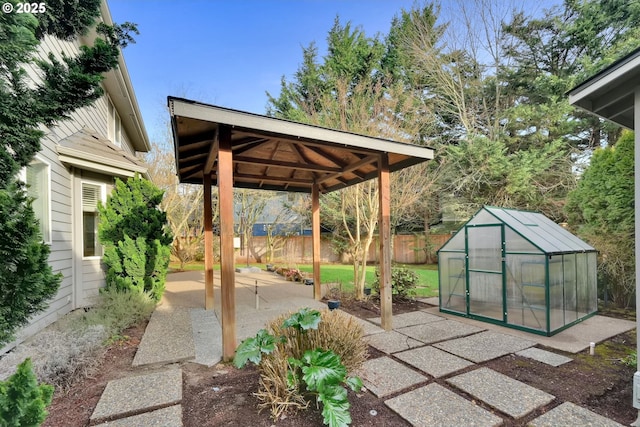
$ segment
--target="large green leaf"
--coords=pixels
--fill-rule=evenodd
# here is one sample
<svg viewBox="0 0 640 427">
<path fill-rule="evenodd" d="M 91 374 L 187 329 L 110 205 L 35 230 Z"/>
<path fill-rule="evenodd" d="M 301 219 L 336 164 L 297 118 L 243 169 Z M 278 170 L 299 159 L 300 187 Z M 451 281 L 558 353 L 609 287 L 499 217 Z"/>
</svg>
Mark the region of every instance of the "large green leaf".
<svg viewBox="0 0 640 427">
<path fill-rule="evenodd" d="M 301 309 L 297 312 L 293 314 L 287 319 L 283 322 L 283 328 L 292 327 L 298 330 L 302 330 L 317 329 L 321 319 L 320 311 L 314 310 L 306 307 Z"/>
<path fill-rule="evenodd" d="M 276 339 L 264 329 L 260 329 L 255 337 L 245 339 L 238 347 L 234 359 L 234 365 L 238 368 L 244 367 L 249 360 L 256 365 L 260 363 L 263 353 L 268 354 L 274 351 Z"/>
<path fill-rule="evenodd" d="M 347 393 L 346 389 L 338 385 L 331 385 L 324 387 L 323 392 L 318 395 L 318 400 L 323 403 L 323 408 L 322 412 L 324 424 L 326 424 L 332 427 L 338 427 L 347 426 L 351 423 L 351 419 L 349 411 L 350 405 L 347 398 Z"/>
<path fill-rule="evenodd" d="M 362 389 L 363 385 L 363 384 L 362 380 L 358 377 L 350 377 L 346 379 L 345 384 L 352 390 L 356 392 L 360 391 Z"/>
<path fill-rule="evenodd" d="M 342 364 L 339 356 L 330 350 L 314 349 L 316 350 L 307 350 L 304 354 L 302 359 L 306 366 L 302 366 L 303 378 L 310 391 L 316 391 L 321 392 L 326 385 L 335 385 L 340 384 L 344 381 L 346 374 L 346 368 Z"/>
</svg>

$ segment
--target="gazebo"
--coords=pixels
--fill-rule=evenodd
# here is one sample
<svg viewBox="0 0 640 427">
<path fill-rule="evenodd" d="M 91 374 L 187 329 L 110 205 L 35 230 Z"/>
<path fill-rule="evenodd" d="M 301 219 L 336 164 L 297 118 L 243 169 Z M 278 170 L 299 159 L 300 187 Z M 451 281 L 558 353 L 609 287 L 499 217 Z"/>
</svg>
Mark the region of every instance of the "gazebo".
<svg viewBox="0 0 640 427">
<path fill-rule="evenodd" d="M 312 223 L 314 298 L 321 299 L 320 274 L 320 222 L 319 195 L 372 179 L 377 178 L 379 183 L 380 287 L 382 327 L 389 331 L 392 327 L 390 216 L 389 173 L 432 159 L 434 152 L 431 148 L 408 144 L 253 114 L 180 98 L 168 97 L 174 141 L 177 174 L 180 182 L 204 185 L 205 260 L 205 309 L 213 309 L 213 243 L 211 187 L 216 184 L 219 190 L 222 338 L 224 360 L 232 359 L 236 348 L 235 283 L 233 232 L 233 187 L 312 193 Z"/>
</svg>

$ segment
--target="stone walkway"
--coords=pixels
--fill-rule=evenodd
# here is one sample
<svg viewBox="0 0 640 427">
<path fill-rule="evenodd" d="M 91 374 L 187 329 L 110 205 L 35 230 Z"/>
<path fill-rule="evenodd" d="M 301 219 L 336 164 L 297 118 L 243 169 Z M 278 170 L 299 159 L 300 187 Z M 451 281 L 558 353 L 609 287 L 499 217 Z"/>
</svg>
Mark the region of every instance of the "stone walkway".
<svg viewBox="0 0 640 427">
<path fill-rule="evenodd" d="M 379 328 L 380 318 L 373 318 L 362 322 L 368 343 L 386 355 L 367 360 L 357 373 L 363 380 L 366 388 L 379 398 L 388 398 L 384 403 L 413 426 L 498 426 L 507 420 L 522 418 L 539 408 L 553 402 L 554 396 L 483 366 L 482 363 L 513 353 L 555 366 L 569 363 L 573 359 L 560 354 L 534 347 L 537 342 L 512 335 L 508 329 L 500 332 L 423 311 L 394 315 L 394 331 L 387 332 Z M 532 421 L 532 426 L 572 426 L 576 425 L 621 426 L 620 424 L 568 402 L 560 405 Z M 476 401 L 483 402 L 491 411 L 477 405 Z"/>
<path fill-rule="evenodd" d="M 414 426 L 497 426 L 510 419 L 519 419 L 554 400 L 554 396 L 483 366 L 484 362 L 513 353 L 555 366 L 572 362 L 570 357 L 536 347 L 542 339 L 546 348 L 553 348 L 553 340 L 464 319 L 441 315 L 436 308 L 393 316 L 394 331 L 380 329 L 380 318 L 358 319 L 365 332 L 365 340 L 384 355 L 366 361 L 357 373 L 363 380 L 368 391 L 385 400 L 385 404 Z M 191 361 L 212 367 L 221 360 L 220 324 L 215 312 L 196 307 L 204 297 L 200 272 L 171 275 L 163 302 L 152 315 L 133 363 L 141 371 L 138 375 L 109 382 L 91 417 L 91 425 L 127 427 L 150 426 L 182 427 L 182 374 L 180 362 Z M 250 336 L 276 315 L 305 306 L 323 309 L 322 303 L 312 300 L 312 288 L 276 280 L 266 273 L 254 275 L 237 274 L 236 303 L 239 341 L 244 336 Z M 539 426 L 581 425 L 616 426 L 620 424 L 566 401 L 532 421 L 530 425 Z M 600 327 L 597 319 L 591 322 L 597 336 L 599 329 L 608 330 L 612 335 L 634 328 L 635 322 L 611 324 L 606 318 Z M 260 305 L 255 307 L 255 280 L 260 280 Z M 566 338 L 578 352 L 583 345 Z M 567 344 L 557 339 L 559 348 Z M 580 335 L 593 336 L 581 330 Z M 483 408 L 475 401 L 483 402 Z"/>
</svg>

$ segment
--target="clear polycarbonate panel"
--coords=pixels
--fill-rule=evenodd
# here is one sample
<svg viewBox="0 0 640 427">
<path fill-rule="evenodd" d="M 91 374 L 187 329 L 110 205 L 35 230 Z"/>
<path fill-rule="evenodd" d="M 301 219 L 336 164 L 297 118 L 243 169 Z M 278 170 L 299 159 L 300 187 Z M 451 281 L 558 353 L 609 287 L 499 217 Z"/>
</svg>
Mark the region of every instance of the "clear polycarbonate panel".
<svg viewBox="0 0 640 427">
<path fill-rule="evenodd" d="M 493 215 L 486 209 L 481 209 L 466 225 L 474 225 L 495 224 L 499 224 L 503 222 L 497 218 Z"/>
<path fill-rule="evenodd" d="M 589 296 L 588 300 L 590 301 L 590 308 L 588 311 L 589 313 L 593 313 L 597 311 L 597 253 L 593 252 L 588 254 L 589 276 Z"/>
<path fill-rule="evenodd" d="M 563 267 L 564 273 L 563 277 L 564 281 L 564 310 L 565 314 L 564 321 L 565 325 L 573 322 L 578 319 L 577 304 L 576 254 L 565 254 L 563 257 Z"/>
<path fill-rule="evenodd" d="M 576 308 L 578 319 L 590 313 L 589 311 L 589 276 L 588 253 L 580 253 L 576 255 L 576 281 L 577 285 L 576 304 Z"/>
<path fill-rule="evenodd" d="M 549 290 L 549 299 L 548 306 L 549 312 L 550 330 L 552 331 L 561 327 L 564 326 L 564 315 L 563 276 L 564 272 L 563 265 L 563 259 L 562 255 L 548 256 L 549 280 L 548 284 Z"/>
<path fill-rule="evenodd" d="M 467 244 L 469 260 L 469 270 L 475 270 L 490 271 L 500 273 L 502 272 L 502 226 L 484 226 L 480 227 L 467 227 Z"/>
<path fill-rule="evenodd" d="M 578 305 L 582 313 L 582 309 L 587 315 L 597 311 L 597 254 L 594 252 L 590 252 L 585 254 L 579 254 L 586 257 L 586 278 L 585 285 L 578 288 Z"/>
<path fill-rule="evenodd" d="M 511 252 L 542 253 L 539 249 L 509 227 L 505 227 L 505 249 L 507 252 Z"/>
<path fill-rule="evenodd" d="M 469 271 L 469 310 L 470 314 L 478 315 L 491 318 L 502 321 L 503 319 L 503 309 L 502 274 Z"/>
<path fill-rule="evenodd" d="M 507 305 L 507 323 L 544 331 L 546 326 L 545 264 L 545 255 L 536 255 L 506 254 L 506 283 Z"/>
<path fill-rule="evenodd" d="M 578 238 L 562 227 L 543 215 L 538 213 L 533 212 L 517 211 L 512 209 L 492 208 L 485 208 L 502 221 L 509 227 L 515 230 L 537 246 L 543 251 L 547 253 L 552 253 L 556 252 L 569 253 L 585 251 L 593 251 L 592 247 Z"/>
<path fill-rule="evenodd" d="M 458 232 L 453 236 L 442 246 L 441 251 L 465 251 L 465 237 L 464 228 Z"/>
<path fill-rule="evenodd" d="M 465 262 L 465 254 L 444 252 L 440 252 L 439 257 L 440 290 L 441 302 L 441 307 L 450 310 L 466 313 L 466 285 Z"/>
</svg>

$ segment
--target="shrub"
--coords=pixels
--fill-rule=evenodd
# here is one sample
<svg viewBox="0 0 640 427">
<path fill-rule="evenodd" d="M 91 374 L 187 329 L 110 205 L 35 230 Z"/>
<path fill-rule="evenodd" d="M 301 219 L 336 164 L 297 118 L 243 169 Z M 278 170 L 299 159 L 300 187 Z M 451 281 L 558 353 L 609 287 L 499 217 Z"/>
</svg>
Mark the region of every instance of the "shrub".
<svg viewBox="0 0 640 427">
<path fill-rule="evenodd" d="M 53 273 L 48 261 L 50 251 L 49 246 L 43 243 L 37 220 L 29 202 L 23 186 L 18 183 L 14 183 L 7 188 L 0 188 L 0 347 L 12 340 L 17 329 L 27 324 L 30 318 L 35 314 L 47 308 L 49 299 L 55 295 L 59 287 L 62 275 Z"/>
<path fill-rule="evenodd" d="M 395 301 L 399 301 L 411 299 L 415 296 L 419 279 L 415 272 L 404 267 L 392 267 L 391 277 L 392 299 Z M 380 293 L 380 275 L 379 270 L 376 270 L 376 278 L 372 285 L 372 291 L 379 295 Z"/>
<path fill-rule="evenodd" d="M 18 364 L 27 357 L 31 358 L 34 371 L 39 380 L 51 384 L 61 391 L 68 389 L 75 382 L 92 374 L 100 365 L 106 346 L 116 337 L 120 337 L 125 329 L 149 317 L 156 304 L 148 295 L 112 290 L 104 290 L 97 298 L 96 305 L 87 311 L 79 310 L 69 314 L 59 321 L 37 334 L 30 340 L 18 346 L 0 359 L 0 378 L 5 378 L 15 371 Z"/>
<path fill-rule="evenodd" d="M 100 220 L 99 225 L 99 238 L 105 249 L 103 261 L 107 267 L 106 281 L 107 287 L 138 292 L 148 292 L 151 297 L 157 301 L 162 297 L 171 251 L 172 237 L 167 225 L 166 214 L 158 208 L 163 196 L 163 191 L 147 180 L 135 176 L 124 182 L 116 178 L 115 189 L 108 198 L 105 206 L 99 205 Z"/>
<path fill-rule="evenodd" d="M 310 402 L 308 398 L 310 394 L 323 404 L 323 416 L 325 423 L 331 426 L 341 426 L 350 424 L 346 391 L 341 384 L 345 384 L 353 389 L 357 389 L 361 384 L 360 379 L 347 379 L 347 373 L 353 371 L 362 364 L 366 357 L 366 345 L 362 339 L 363 335 L 362 327 L 351 316 L 339 311 L 319 311 L 303 309 L 297 312 L 280 316 L 269 323 L 268 330 L 261 330 L 256 337 L 244 341 L 238 348 L 235 361 L 236 366 L 242 366 L 248 361 L 258 364 L 260 375 L 260 385 L 256 395 L 261 402 L 260 408 L 269 407 L 275 420 L 286 410 L 307 408 Z"/>
<path fill-rule="evenodd" d="M 43 422 L 47 415 L 46 407 L 51 403 L 53 392 L 53 387 L 45 384 L 38 385 L 36 377 L 32 370 L 30 359 L 27 359 L 19 365 L 16 373 L 4 382 L 0 382 L 0 426 L 5 427 L 17 427 L 38 426 Z"/>
<path fill-rule="evenodd" d="M 106 288 L 102 289 L 96 303 L 84 316 L 86 323 L 90 325 L 103 325 L 109 336 L 114 336 L 119 335 L 126 329 L 150 317 L 155 308 L 156 303 L 152 297 L 146 293 L 129 292 Z"/>
</svg>

